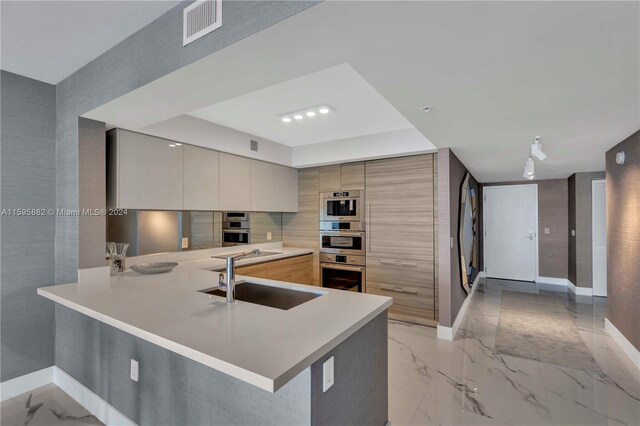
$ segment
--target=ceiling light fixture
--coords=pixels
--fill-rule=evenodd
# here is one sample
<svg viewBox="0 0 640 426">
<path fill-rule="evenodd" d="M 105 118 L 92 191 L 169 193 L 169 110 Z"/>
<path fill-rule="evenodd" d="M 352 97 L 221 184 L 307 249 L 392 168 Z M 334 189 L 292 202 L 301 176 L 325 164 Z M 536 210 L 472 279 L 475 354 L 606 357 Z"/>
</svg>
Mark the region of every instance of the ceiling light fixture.
<svg viewBox="0 0 640 426">
<path fill-rule="evenodd" d="M 534 142 L 531 147 L 531 155 L 535 156 L 537 158 L 541 161 L 544 161 L 547 157 L 542 150 L 542 145 L 540 142 L 541 137 L 540 136 L 536 136 Z"/>
<path fill-rule="evenodd" d="M 284 123 L 290 123 L 293 119 L 298 121 L 302 120 L 306 117 L 310 118 L 318 116 L 318 114 L 322 115 L 326 115 L 335 110 L 327 104 L 323 104 L 316 106 L 312 107 L 279 115 L 280 120 Z"/>
<path fill-rule="evenodd" d="M 423 108 L 422 106 L 422 111 L 427 113 L 430 112 L 432 107 L 430 106 L 424 106 Z"/>
<path fill-rule="evenodd" d="M 172 148 L 177 146 L 174 144 L 169 144 L 169 147 L 173 147 Z"/>
<path fill-rule="evenodd" d="M 533 179 L 534 175 L 534 161 L 532 157 L 530 156 L 527 160 L 525 164 L 523 176 L 529 180 Z"/>
<path fill-rule="evenodd" d="M 180 146 L 183 144 L 181 143 L 176 142 L 175 145 L 176 146 Z"/>
</svg>

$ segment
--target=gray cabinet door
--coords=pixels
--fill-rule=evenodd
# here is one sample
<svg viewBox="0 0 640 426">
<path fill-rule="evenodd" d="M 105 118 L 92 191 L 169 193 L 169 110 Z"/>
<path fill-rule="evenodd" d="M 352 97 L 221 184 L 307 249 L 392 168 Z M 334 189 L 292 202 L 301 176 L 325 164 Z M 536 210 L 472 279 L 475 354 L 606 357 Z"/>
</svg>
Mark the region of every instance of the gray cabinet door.
<svg viewBox="0 0 640 426">
<path fill-rule="evenodd" d="M 220 205 L 220 209 L 226 211 L 249 211 L 252 209 L 251 202 L 252 193 L 251 182 L 251 159 L 234 155 L 224 153 L 220 153 L 220 189 L 219 193 Z"/>
<path fill-rule="evenodd" d="M 123 130 L 117 128 L 115 141 L 116 147 L 116 203 L 118 208 L 160 210 L 183 210 L 183 146 L 178 146 L 172 141 Z"/>
<path fill-rule="evenodd" d="M 296 169 L 284 166 L 251 159 L 251 211 L 279 212 L 297 212 L 298 207 L 298 174 Z"/>
<path fill-rule="evenodd" d="M 220 169 L 219 165 L 220 157 L 220 153 L 212 150 L 188 145 L 184 145 L 184 210 L 216 210 L 220 209 L 219 198 L 219 177 Z"/>
</svg>

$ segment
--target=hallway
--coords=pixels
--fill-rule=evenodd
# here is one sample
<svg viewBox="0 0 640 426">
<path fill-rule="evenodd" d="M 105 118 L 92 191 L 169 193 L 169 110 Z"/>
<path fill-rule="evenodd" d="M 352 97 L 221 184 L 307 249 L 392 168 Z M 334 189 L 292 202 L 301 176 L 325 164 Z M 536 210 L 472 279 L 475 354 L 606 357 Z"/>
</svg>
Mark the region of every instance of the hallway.
<svg viewBox="0 0 640 426">
<path fill-rule="evenodd" d="M 606 299 L 575 296 L 531 283 L 482 279 L 474 295 L 465 319 L 454 342 L 437 340 L 435 329 L 391 321 L 389 327 L 389 393 L 391 425 L 463 424 L 468 425 L 640 425 L 640 379 L 635 368 L 605 331 Z M 506 355 L 495 350 L 504 291 L 517 300 L 526 301 L 525 294 L 551 295 L 561 302 L 601 372 L 573 369 L 564 361 L 556 364 Z M 549 349 L 541 345 L 537 356 L 543 357 Z M 535 325 L 535 315 L 531 314 L 531 324 Z"/>
</svg>

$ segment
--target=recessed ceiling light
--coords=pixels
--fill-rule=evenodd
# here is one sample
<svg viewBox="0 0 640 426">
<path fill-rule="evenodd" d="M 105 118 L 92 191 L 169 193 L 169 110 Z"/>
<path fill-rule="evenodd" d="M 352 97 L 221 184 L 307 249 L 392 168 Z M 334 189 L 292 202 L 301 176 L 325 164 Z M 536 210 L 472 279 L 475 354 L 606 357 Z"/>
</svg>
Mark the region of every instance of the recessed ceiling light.
<svg viewBox="0 0 640 426">
<path fill-rule="evenodd" d="M 282 120 L 282 122 L 287 123 L 291 122 L 291 118 L 287 117 L 283 117 Z"/>
<path fill-rule="evenodd" d="M 307 117 L 312 117 L 316 116 L 316 113 L 313 111 L 309 111 L 307 112 L 306 113 Z"/>
<path fill-rule="evenodd" d="M 294 119 L 298 120 L 302 120 L 304 118 L 303 115 L 299 114 L 295 114 L 297 115 L 294 115 Z"/>
<path fill-rule="evenodd" d="M 319 112 L 322 114 L 326 114 L 330 112 L 329 108 L 325 107 L 323 107 L 319 109 Z"/>
<path fill-rule="evenodd" d="M 177 143 L 176 141 L 175 146 L 180 146 L 183 144 L 181 143 Z"/>
<path fill-rule="evenodd" d="M 176 147 L 176 145 L 174 144 L 169 144 L 169 147 Z"/>
<path fill-rule="evenodd" d="M 432 107 L 430 106 L 424 106 L 423 108 L 422 106 L 422 111 L 425 112 L 430 112 Z"/>
</svg>

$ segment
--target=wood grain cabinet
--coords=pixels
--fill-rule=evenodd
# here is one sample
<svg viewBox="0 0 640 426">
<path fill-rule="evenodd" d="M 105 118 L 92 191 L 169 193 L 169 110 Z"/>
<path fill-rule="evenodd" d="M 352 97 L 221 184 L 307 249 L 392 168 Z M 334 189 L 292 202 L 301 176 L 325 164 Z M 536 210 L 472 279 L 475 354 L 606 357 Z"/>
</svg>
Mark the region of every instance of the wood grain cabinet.
<svg viewBox="0 0 640 426">
<path fill-rule="evenodd" d="M 184 210 L 216 210 L 220 209 L 219 196 L 220 153 L 216 151 L 199 147 L 188 145 L 183 145 L 184 157 L 184 181 L 183 185 L 184 201 Z"/>
<path fill-rule="evenodd" d="M 313 254 L 299 256 L 257 264 L 239 267 L 236 269 L 236 273 L 240 275 L 295 283 L 313 285 Z"/>
<path fill-rule="evenodd" d="M 364 162 L 355 162 L 336 165 L 323 166 L 319 168 L 319 191 L 323 192 L 339 190 L 350 190 L 365 189 L 365 167 Z"/>
<path fill-rule="evenodd" d="M 393 297 L 394 303 L 390 309 L 390 316 L 402 320 L 431 325 L 436 323 L 435 254 L 435 198 L 434 154 L 370 161 L 365 163 L 366 189 L 365 219 L 367 224 L 366 258 L 367 268 L 367 292 Z"/>
<path fill-rule="evenodd" d="M 107 204 L 109 208 L 145 209 L 150 210 L 183 210 L 183 146 L 178 146 L 172 141 L 120 129 L 112 129 L 107 134 Z"/>
</svg>

